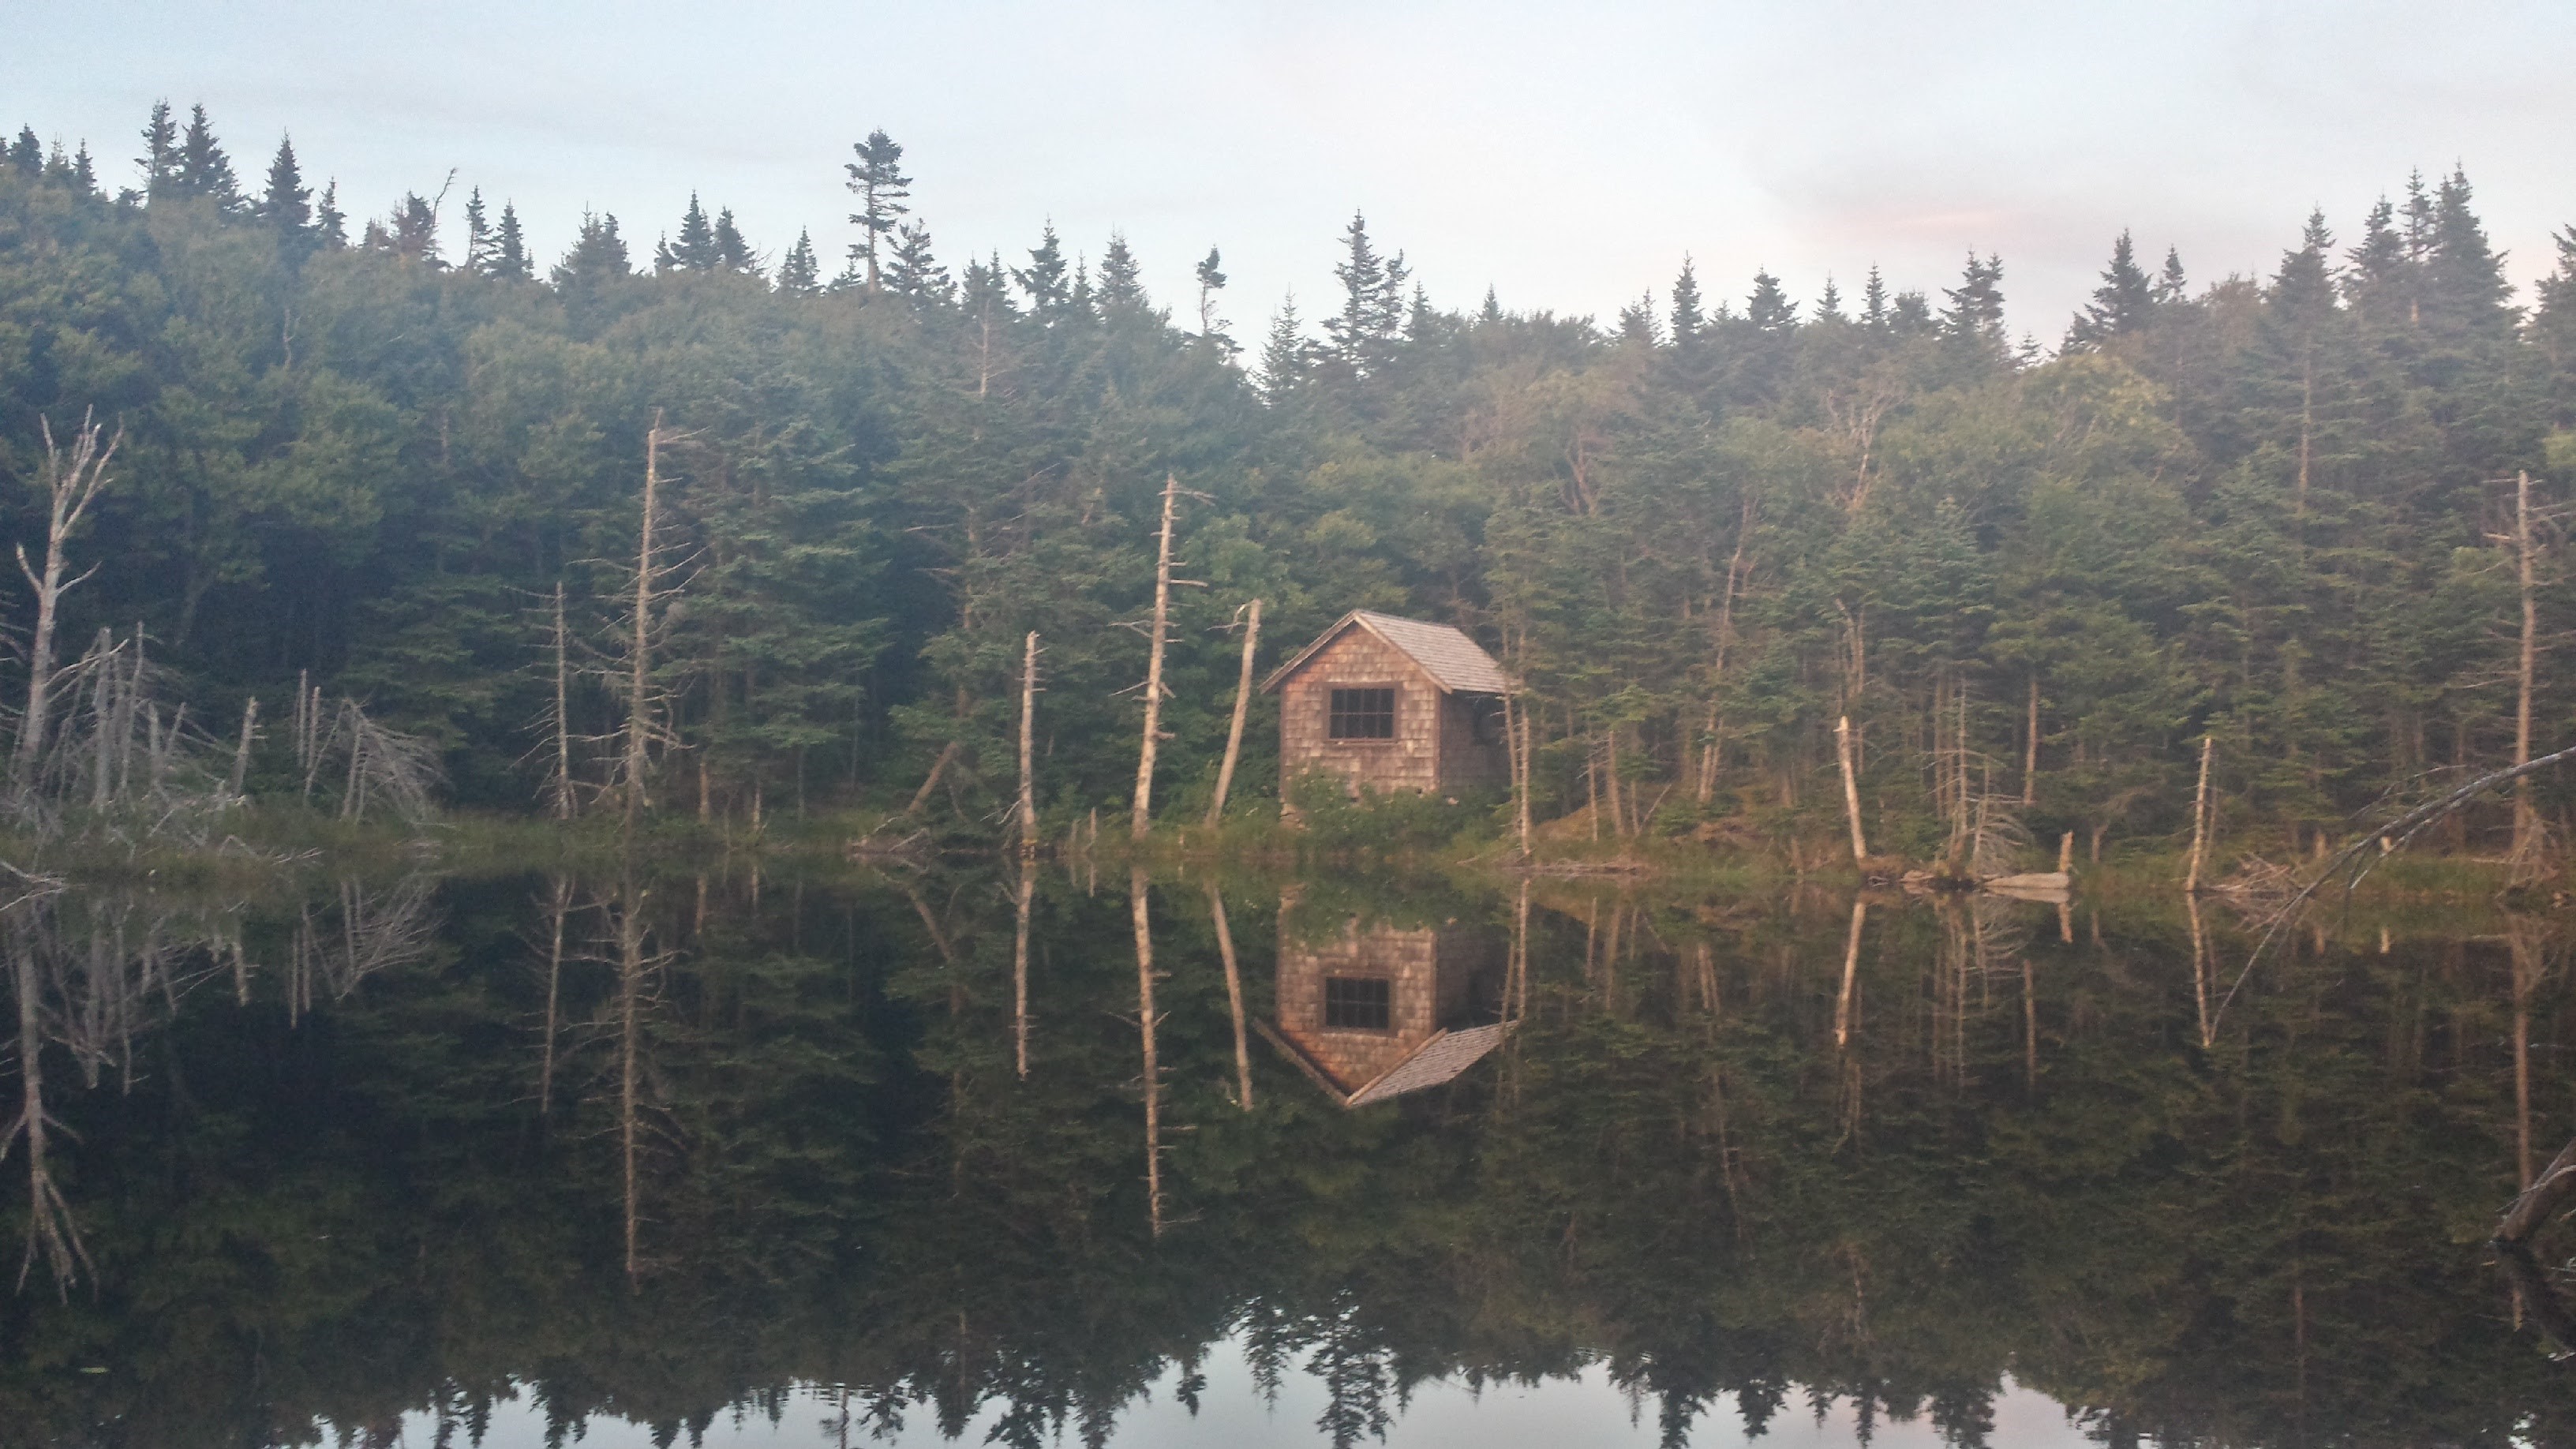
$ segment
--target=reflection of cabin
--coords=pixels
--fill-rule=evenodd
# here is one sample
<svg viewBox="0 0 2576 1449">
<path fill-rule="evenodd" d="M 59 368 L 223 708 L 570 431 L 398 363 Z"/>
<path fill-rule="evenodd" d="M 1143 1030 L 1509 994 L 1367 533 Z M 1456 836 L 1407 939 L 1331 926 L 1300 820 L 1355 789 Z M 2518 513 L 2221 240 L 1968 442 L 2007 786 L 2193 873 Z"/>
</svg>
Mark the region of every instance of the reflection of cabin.
<svg viewBox="0 0 2576 1449">
<path fill-rule="evenodd" d="M 1500 1020 L 1503 955 L 1486 933 L 1454 927 L 1434 929 L 1361 928 L 1355 919 L 1338 938 L 1316 943 L 1291 940 L 1284 911 L 1276 994 L 1277 1027 L 1262 1023 L 1262 1031 L 1295 1064 L 1346 1106 L 1360 1106 L 1452 1080 L 1500 1043 L 1509 1026 Z"/>
<path fill-rule="evenodd" d="M 1281 696 L 1281 760 L 1283 799 L 1290 781 L 1311 770 L 1341 777 L 1351 790 L 1442 792 L 1508 780 L 1500 701 L 1510 687 L 1498 662 L 1456 627 L 1354 610 L 1276 670 L 1263 685 Z"/>
</svg>

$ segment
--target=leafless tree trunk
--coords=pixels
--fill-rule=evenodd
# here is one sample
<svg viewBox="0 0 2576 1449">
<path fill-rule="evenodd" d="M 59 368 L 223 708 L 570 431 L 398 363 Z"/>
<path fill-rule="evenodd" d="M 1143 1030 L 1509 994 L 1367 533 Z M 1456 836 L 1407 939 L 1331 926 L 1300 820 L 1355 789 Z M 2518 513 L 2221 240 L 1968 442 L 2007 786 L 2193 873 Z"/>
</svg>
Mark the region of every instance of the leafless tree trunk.
<svg viewBox="0 0 2576 1449">
<path fill-rule="evenodd" d="M 1177 475 L 1168 474 L 1162 497 L 1155 594 L 1151 625 L 1147 679 L 1144 688 L 1144 719 L 1138 771 L 1132 806 L 1131 835 L 1142 840 L 1150 830 L 1152 785 L 1160 738 L 1160 709 L 1163 696 L 1163 671 L 1172 581 L 1172 536 L 1177 492 Z"/>
<path fill-rule="evenodd" d="M 2204 867 L 2209 818 L 2209 780 L 2214 741 L 2214 736 L 2205 735 L 2201 752 L 2193 816 L 2193 835 L 2185 888 L 2187 895 L 2194 895 L 2199 891 Z"/>
<path fill-rule="evenodd" d="M 1018 745 L 1019 789 L 1016 814 L 1019 853 L 1024 860 L 1035 855 L 1038 846 L 1036 813 L 1034 808 L 1033 743 L 1035 673 L 1040 638 L 1036 631 L 1029 631 L 1025 642 Z M 1021 1073 L 1025 1075 L 1025 1061 Z"/>
<path fill-rule="evenodd" d="M 558 819 L 571 820 L 575 811 L 569 720 L 569 660 L 565 586 L 559 579 L 553 594 L 552 622 L 554 762 L 549 787 L 553 812 Z"/>
<path fill-rule="evenodd" d="M 1237 954 L 1220 889 L 1212 884 L 1208 889 L 1211 914 L 1225 975 L 1233 1031 L 1238 1083 L 1238 1106 L 1245 1111 L 1253 1110 L 1254 1101 L 1243 991 Z"/>
<path fill-rule="evenodd" d="M 18 564 L 36 594 L 37 618 L 30 640 L 27 695 L 12 762 L 12 783 L 19 791 L 28 788 L 48 731 L 52 689 L 56 683 L 55 640 L 61 597 L 96 572 L 96 566 L 66 580 L 69 541 L 107 479 L 106 469 L 122 439 L 122 429 L 101 448 L 100 427 L 85 410 L 82 424 L 68 451 L 55 442 L 47 419 L 38 418 L 46 450 L 41 474 L 48 507 L 44 564 L 40 571 L 31 564 L 23 544 L 15 550 Z"/>
<path fill-rule="evenodd" d="M 663 412 L 657 409 L 647 435 L 647 468 L 642 505 L 629 646 L 627 712 L 621 781 L 625 828 L 630 832 L 637 826 L 646 803 L 645 790 L 652 732 L 651 647 L 653 609 L 659 566 L 656 537 L 659 508 L 658 452 L 666 437 L 662 426 Z"/>
<path fill-rule="evenodd" d="M 1014 1015 L 1015 1059 L 1018 1078 L 1025 1080 L 1029 1072 L 1029 951 L 1033 897 L 1036 869 L 1035 852 L 1023 849 L 1015 897 L 1014 980 Z"/>
<path fill-rule="evenodd" d="M 235 799 L 243 797 L 251 748 L 255 734 L 258 714 L 258 700 L 252 696 L 246 702 L 234 760 L 227 781 L 226 794 Z"/>
<path fill-rule="evenodd" d="M 2035 804 L 2035 796 L 2040 734 L 2040 683 L 2034 670 L 2028 682 L 2025 752 L 2023 770 L 2021 804 L 2026 808 Z"/>
<path fill-rule="evenodd" d="M 1215 792 L 1207 817 L 1207 824 L 1215 827 L 1221 820 L 1240 755 L 1254 679 L 1255 657 L 1260 629 L 1262 601 L 1256 597 L 1247 605 L 1246 626 L 1239 670 L 1238 688 Z"/>
<path fill-rule="evenodd" d="M 1868 853 L 1863 827 L 1853 751 L 1852 732 L 1848 716 L 1838 717 L 1835 736 L 1851 843 L 1856 867 L 1867 859 Z"/>
<path fill-rule="evenodd" d="M 2517 474 L 2515 533 L 2520 610 L 2516 728 L 2513 765 L 2518 768 L 2530 762 L 2533 739 L 2533 706 L 2537 650 L 2534 550 L 2529 475 L 2527 471 Z M 2532 778 L 2526 774 L 2514 781 L 2512 860 L 2517 873 L 2532 871 L 2543 853 L 2543 827 L 2532 797 Z"/>
</svg>

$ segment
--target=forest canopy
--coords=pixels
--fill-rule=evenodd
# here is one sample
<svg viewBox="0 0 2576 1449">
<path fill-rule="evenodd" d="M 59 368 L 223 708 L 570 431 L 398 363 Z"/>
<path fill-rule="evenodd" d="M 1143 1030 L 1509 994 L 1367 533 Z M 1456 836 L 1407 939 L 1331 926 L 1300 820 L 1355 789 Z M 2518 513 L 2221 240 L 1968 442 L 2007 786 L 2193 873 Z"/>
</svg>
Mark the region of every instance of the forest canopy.
<svg viewBox="0 0 2576 1449">
<path fill-rule="evenodd" d="M 906 800 L 945 757 L 939 812 L 986 823 L 1011 792 L 1023 635 L 1041 633 L 1040 805 L 1053 818 L 1124 803 L 1132 783 L 1149 606 L 1162 485 L 1181 482 L 1177 594 L 1161 804 L 1186 819 L 1205 809 L 1232 701 L 1240 604 L 1263 599 L 1269 660 L 1362 606 L 1459 624 L 1524 683 L 1539 817 L 1588 811 L 1598 835 L 1733 830 L 1774 841 L 1836 820 L 1834 721 L 1852 719 L 1872 827 L 1888 850 L 1926 849 L 1968 793 L 2014 802 L 2034 827 L 2120 843 L 2181 829 L 2204 736 L 2232 819 L 2304 841 L 2435 771 L 2505 764 L 2515 755 L 2519 639 L 2547 646 L 2570 622 L 2553 543 L 2576 445 L 2576 229 L 2526 307 L 2515 302 L 2461 173 L 2414 179 L 2344 229 L 2312 214 L 2267 276 L 2199 282 L 2118 236 L 2098 290 L 2052 352 L 2005 331 L 2003 260 L 1970 254 L 1954 286 L 1898 291 L 1877 274 L 1794 301 L 1766 271 L 1736 300 L 1690 267 L 1610 321 L 1435 303 L 1358 215 L 1340 235 L 1339 297 L 1243 343 L 1225 330 L 1221 252 L 1198 262 L 1194 296 L 1151 298 L 1121 237 L 1087 259 L 1047 227 L 1021 257 L 940 258 L 891 137 L 857 143 L 844 182 L 857 241 L 837 264 L 809 233 L 767 250 L 698 197 L 655 243 L 598 214 L 551 265 L 531 256 L 516 208 L 471 189 L 360 218 L 282 142 L 263 172 L 235 167 L 203 109 L 148 120 L 138 185 L 109 192 L 92 158 L 21 130 L 0 168 L 0 465 L 10 539 L 42 547 L 42 435 L 94 412 L 124 430 L 116 470 L 75 550 L 99 572 L 65 601 L 65 637 L 137 630 L 201 719 L 324 683 L 439 748 L 458 804 L 538 809 L 557 589 L 576 662 L 614 663 L 655 417 L 671 570 L 650 666 L 668 715 L 657 805 L 729 813 Z M 567 711 L 586 737 L 614 731 L 619 699 L 585 674 Z M 2576 699 L 2543 667 L 2532 727 L 2550 749 Z M 580 784 L 611 778 L 606 744 L 574 760 Z"/>
</svg>

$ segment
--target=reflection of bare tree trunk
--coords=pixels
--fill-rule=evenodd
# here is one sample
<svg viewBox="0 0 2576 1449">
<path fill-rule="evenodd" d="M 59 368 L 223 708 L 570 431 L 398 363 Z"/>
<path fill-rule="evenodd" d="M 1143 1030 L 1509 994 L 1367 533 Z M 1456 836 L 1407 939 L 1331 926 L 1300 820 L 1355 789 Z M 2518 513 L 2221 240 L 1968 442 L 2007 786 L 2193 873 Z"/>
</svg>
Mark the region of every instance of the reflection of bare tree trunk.
<svg viewBox="0 0 2576 1449">
<path fill-rule="evenodd" d="M 1029 981 L 1028 972 L 1031 918 L 1036 867 L 1034 853 L 1024 844 L 1015 897 L 1014 978 L 1014 1021 L 1016 1070 L 1019 1078 L 1025 1081 L 1029 1072 Z"/>
<path fill-rule="evenodd" d="M 2520 1189 L 2527 1192 L 2533 1184 L 2530 1049 L 2530 1000 L 2541 973 L 2541 954 L 2530 925 L 2516 918 L 2507 926 L 2512 965 L 2513 1019 L 2517 1162 Z"/>
<path fill-rule="evenodd" d="M 568 878 L 558 877 L 554 883 L 549 912 L 551 938 L 550 943 L 540 1089 L 541 1119 L 551 1115 L 551 1093 L 559 1028 L 559 988 L 566 922 L 570 904 L 571 884 Z"/>
<path fill-rule="evenodd" d="M 1526 1016 L 1530 965 L 1528 936 L 1529 930 L 1530 886 L 1526 877 L 1519 882 L 1516 895 L 1511 957 L 1509 972 L 1511 979 L 1507 987 L 1507 1006 L 1515 1020 Z"/>
<path fill-rule="evenodd" d="M 621 888 L 619 916 L 619 991 L 620 1051 L 619 1124 L 622 1168 L 625 1268 L 631 1287 L 640 1285 L 638 1156 L 639 1152 L 639 1054 L 640 1004 L 645 966 L 639 891 L 630 878 Z"/>
<path fill-rule="evenodd" d="M 1163 1228 L 1163 1197 L 1160 1164 L 1160 1101 L 1154 994 L 1154 976 L 1147 881 L 1142 868 L 1132 868 L 1130 881 L 1131 905 L 1138 971 L 1138 1003 L 1142 1047 L 1149 1217 L 1152 1234 L 1158 1238 Z"/>
<path fill-rule="evenodd" d="M 1867 907 L 1865 900 L 1856 898 L 1853 902 L 1847 938 L 1846 954 L 1836 1012 L 1835 1039 L 1838 1050 L 1846 1048 L 1849 1042 L 1856 985 L 1857 964 L 1864 932 Z"/>
<path fill-rule="evenodd" d="M 17 1283 L 21 1290 L 39 1255 L 45 1259 L 54 1276 L 59 1295 L 67 1296 L 68 1286 L 90 1263 L 65 1200 L 50 1173 L 48 1130 L 53 1124 L 45 1109 L 42 1064 L 43 1033 L 41 985 L 34 951 L 28 941 L 12 941 L 10 951 L 18 1009 L 18 1041 L 21 1084 L 21 1111 L 5 1136 L 0 1136 L 0 1156 L 23 1135 L 26 1142 L 29 1168 L 29 1215 L 26 1246 Z"/>
<path fill-rule="evenodd" d="M 1238 959 L 1221 893 L 1215 885 L 1208 890 L 1212 918 L 1225 975 L 1233 1031 L 1238 1083 L 1238 1104 L 1244 1111 L 1250 1111 L 1254 1104 L 1247 1033 L 1247 1024 Z"/>
<path fill-rule="evenodd" d="M 2025 1066 L 2026 1086 L 2035 1088 L 2036 1072 L 2038 1058 L 2034 970 L 2028 953 L 2023 953 L 2021 963 L 2025 1034 Z M 2060 906 L 2061 918 L 2066 907 Z"/>
<path fill-rule="evenodd" d="M 2186 892 L 2185 902 L 2193 952 L 2193 967 L 2199 1034 L 2202 1046 L 2206 1049 L 2213 1041 L 2210 993 L 2211 969 L 2199 895 Z"/>
</svg>

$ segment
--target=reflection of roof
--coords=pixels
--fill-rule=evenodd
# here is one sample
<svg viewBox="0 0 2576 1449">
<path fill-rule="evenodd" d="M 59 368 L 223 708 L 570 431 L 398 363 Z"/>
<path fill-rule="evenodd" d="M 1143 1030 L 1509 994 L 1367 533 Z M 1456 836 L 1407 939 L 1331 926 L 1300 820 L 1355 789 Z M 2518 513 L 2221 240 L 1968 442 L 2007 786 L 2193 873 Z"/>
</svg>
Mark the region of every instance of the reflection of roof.
<svg viewBox="0 0 2576 1449">
<path fill-rule="evenodd" d="M 1348 614 L 1276 670 L 1262 684 L 1265 692 L 1275 688 L 1327 645 L 1353 626 L 1363 627 L 1413 661 L 1445 692 L 1472 694 L 1509 694 L 1510 684 L 1497 660 L 1456 627 L 1357 609 Z"/>
<path fill-rule="evenodd" d="M 1256 1029 L 1346 1107 L 1357 1107 L 1391 1099 L 1399 1095 L 1444 1084 L 1457 1078 L 1503 1042 L 1513 1023 L 1500 1022 L 1474 1027 L 1436 1032 L 1392 1068 L 1354 1090 L 1344 1089 L 1331 1072 L 1300 1044 L 1265 1021 L 1255 1020 Z"/>
</svg>

